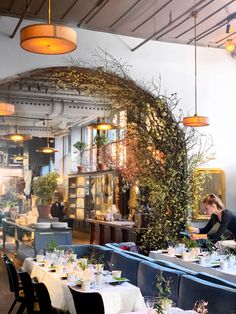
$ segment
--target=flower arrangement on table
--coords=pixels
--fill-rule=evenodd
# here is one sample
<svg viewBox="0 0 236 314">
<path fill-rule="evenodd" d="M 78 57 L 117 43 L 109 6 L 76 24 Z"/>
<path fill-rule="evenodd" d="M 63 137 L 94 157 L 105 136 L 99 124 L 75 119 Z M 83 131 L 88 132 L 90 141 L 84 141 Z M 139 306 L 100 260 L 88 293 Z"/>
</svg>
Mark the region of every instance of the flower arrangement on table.
<svg viewBox="0 0 236 314">
<path fill-rule="evenodd" d="M 157 282 L 156 286 L 158 293 L 156 305 L 156 312 L 159 314 L 164 314 L 165 311 L 171 308 L 173 302 L 171 298 L 171 280 L 167 278 L 167 280 L 163 275 L 163 273 L 162 270 L 157 278 Z"/>
</svg>

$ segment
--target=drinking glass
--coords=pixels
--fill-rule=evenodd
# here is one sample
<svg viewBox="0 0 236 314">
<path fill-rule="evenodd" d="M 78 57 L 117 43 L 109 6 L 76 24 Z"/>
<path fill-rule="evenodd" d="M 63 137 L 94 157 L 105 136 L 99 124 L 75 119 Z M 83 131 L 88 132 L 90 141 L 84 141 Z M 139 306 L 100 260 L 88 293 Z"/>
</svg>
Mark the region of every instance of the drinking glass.
<svg viewBox="0 0 236 314">
<path fill-rule="evenodd" d="M 145 296 L 144 299 L 144 301 L 148 311 L 147 313 L 150 313 L 152 309 L 154 309 L 155 304 L 155 300 L 156 298 L 152 296 Z"/>
</svg>

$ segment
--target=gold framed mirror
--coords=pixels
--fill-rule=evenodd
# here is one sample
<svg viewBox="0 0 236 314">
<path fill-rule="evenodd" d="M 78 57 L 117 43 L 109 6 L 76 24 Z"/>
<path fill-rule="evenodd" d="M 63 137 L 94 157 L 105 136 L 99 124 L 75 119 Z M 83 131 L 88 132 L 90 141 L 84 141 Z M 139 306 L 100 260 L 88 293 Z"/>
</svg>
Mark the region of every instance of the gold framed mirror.
<svg viewBox="0 0 236 314">
<path fill-rule="evenodd" d="M 196 186 L 194 196 L 194 207 L 193 218 L 197 220 L 205 220 L 210 218 L 205 214 L 204 207 L 202 201 L 205 196 L 212 193 L 216 195 L 221 198 L 226 207 L 225 184 L 225 174 L 223 170 L 218 168 L 198 168 L 195 172 L 195 178 Z"/>
</svg>

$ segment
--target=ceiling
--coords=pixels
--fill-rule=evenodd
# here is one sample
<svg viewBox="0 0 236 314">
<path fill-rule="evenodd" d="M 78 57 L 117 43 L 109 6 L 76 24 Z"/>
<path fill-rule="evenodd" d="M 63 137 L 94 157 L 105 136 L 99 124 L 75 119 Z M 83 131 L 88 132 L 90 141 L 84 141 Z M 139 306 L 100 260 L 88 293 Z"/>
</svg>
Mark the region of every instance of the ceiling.
<svg viewBox="0 0 236 314">
<path fill-rule="evenodd" d="M 99 0 L 51 0 L 51 17 L 53 22 L 71 25 L 75 27 L 142 38 L 144 40 L 137 46 L 133 48 L 133 52 L 150 40 L 155 40 L 185 44 L 193 44 L 194 31 L 193 27 L 194 23 L 192 13 L 197 11 L 197 45 L 223 48 L 228 38 L 236 38 L 236 32 L 226 35 L 226 26 L 229 20 L 236 30 L 236 12 L 236 0 Z M 67 134 L 73 125 L 86 125 L 98 117 L 104 116 L 105 105 L 98 100 L 91 97 L 87 97 L 83 92 L 77 93 L 72 89 L 64 90 L 59 89 L 50 78 L 53 73 L 61 70 L 61 68 L 46 68 L 20 74 L 6 81 L 0 81 L 0 99 L 5 99 L 14 103 L 16 110 L 16 116 L 0 119 L 0 135 L 7 133 L 15 128 L 17 123 L 20 132 L 28 133 L 42 137 L 51 136 L 61 136 Z M 19 18 L 15 22 L 15 30 L 8 35 L 10 41 L 21 28 L 22 20 L 27 19 L 38 21 L 46 21 L 48 0 L 0 0 L 0 16 L 9 16 Z"/>
<path fill-rule="evenodd" d="M 179 43 L 192 44 L 194 34 L 192 12 L 197 10 L 197 40 L 199 45 L 205 46 L 222 47 L 228 38 L 234 38 L 236 33 L 226 34 L 226 26 L 228 18 L 236 26 L 236 20 L 233 19 L 236 11 L 236 0 L 118 0 L 68 0 L 64 1 L 60 0 L 51 0 L 51 9 L 52 21 L 60 23 L 69 24 L 76 27 L 143 38 L 144 40 L 142 44 L 149 40 L 156 40 Z M 47 0 L 0 0 L 0 15 L 11 16 L 19 18 L 19 22 L 23 19 L 28 19 L 45 21 L 47 17 Z M 17 22 L 15 31 L 18 29 Z M 139 47 L 132 47 L 136 49 Z"/>
<path fill-rule="evenodd" d="M 39 137 L 59 137 L 69 133 L 69 129 L 75 125 L 86 125 L 93 121 L 98 117 L 103 117 L 105 112 L 108 117 L 108 107 L 100 100 L 93 97 L 87 97 L 83 91 L 75 91 L 68 85 L 66 90 L 59 88 L 55 81 L 55 76 L 57 72 L 66 71 L 67 67 L 56 67 L 54 68 L 47 68 L 39 69 L 20 74 L 13 77 L 0 84 L 0 99 L 15 104 L 15 115 L 7 117 L 0 118 L 0 136 L 8 133 L 15 132 L 17 124 L 20 133 L 24 133 Z"/>
</svg>

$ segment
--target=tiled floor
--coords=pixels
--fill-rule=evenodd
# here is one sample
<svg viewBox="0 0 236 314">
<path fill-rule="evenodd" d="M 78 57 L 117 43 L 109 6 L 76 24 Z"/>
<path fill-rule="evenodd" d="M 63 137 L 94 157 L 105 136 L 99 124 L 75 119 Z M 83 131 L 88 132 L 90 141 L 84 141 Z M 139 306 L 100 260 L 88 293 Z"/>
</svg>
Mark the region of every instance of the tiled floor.
<svg viewBox="0 0 236 314">
<path fill-rule="evenodd" d="M 13 293 L 9 292 L 9 287 L 7 275 L 4 263 L 3 262 L 1 258 L 0 261 L 0 314 L 7 314 L 11 304 L 12 304 L 14 298 Z M 20 247 L 19 254 L 17 257 L 15 254 L 16 252 L 14 242 L 13 243 L 11 239 L 8 239 L 6 246 L 5 252 L 12 258 L 13 258 L 16 266 L 18 268 L 21 266 L 25 256 L 32 256 L 33 252 L 33 250 L 25 248 L 24 246 Z M 76 231 L 77 232 L 73 232 L 73 244 L 84 244 L 89 243 L 89 234 Z M 1 239 L 0 240 L 0 256 L 1 256 L 3 252 L 2 248 Z M 18 305 L 17 306 L 16 304 L 15 309 L 12 313 L 13 314 L 17 313 Z"/>
</svg>

